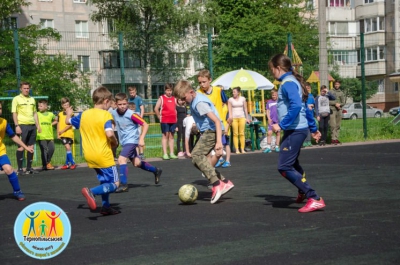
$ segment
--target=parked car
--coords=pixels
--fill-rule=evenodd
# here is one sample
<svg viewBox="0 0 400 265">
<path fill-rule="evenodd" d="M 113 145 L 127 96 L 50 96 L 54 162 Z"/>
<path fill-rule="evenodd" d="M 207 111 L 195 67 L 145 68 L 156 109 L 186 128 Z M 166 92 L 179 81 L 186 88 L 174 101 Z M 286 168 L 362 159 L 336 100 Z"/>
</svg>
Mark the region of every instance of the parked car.
<svg viewBox="0 0 400 265">
<path fill-rule="evenodd" d="M 396 116 L 400 113 L 400 106 L 392 108 L 389 110 L 389 112 L 390 114 Z"/>
<path fill-rule="evenodd" d="M 360 103 L 354 102 L 356 103 L 349 103 L 345 104 L 342 108 L 342 118 L 345 119 L 352 119 L 363 118 L 363 111 L 362 104 Z M 383 110 L 376 108 L 372 107 L 367 104 L 366 107 L 366 112 L 367 118 L 376 117 L 374 118 L 379 118 L 383 116 Z"/>
</svg>

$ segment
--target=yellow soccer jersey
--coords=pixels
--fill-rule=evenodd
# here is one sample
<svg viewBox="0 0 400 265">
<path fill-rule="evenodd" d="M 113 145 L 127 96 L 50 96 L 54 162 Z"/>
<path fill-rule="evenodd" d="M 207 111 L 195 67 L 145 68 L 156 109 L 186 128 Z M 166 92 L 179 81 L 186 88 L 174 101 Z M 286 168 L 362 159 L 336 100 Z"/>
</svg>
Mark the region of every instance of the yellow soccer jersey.
<svg viewBox="0 0 400 265">
<path fill-rule="evenodd" d="M 113 120 L 112 115 L 108 111 L 100 109 L 93 108 L 85 111 L 81 114 L 80 118 L 80 122 L 79 126 L 82 139 L 83 150 L 85 159 L 88 164 L 89 168 L 107 168 L 115 165 L 115 163 L 110 143 L 106 135 L 105 130 L 105 125 L 107 121 Z M 77 119 L 80 117 L 75 117 L 71 119 Z M 70 122 L 74 125 L 76 123 Z"/>
<path fill-rule="evenodd" d="M 6 154 L 6 147 L 4 143 L 4 139 L 6 132 L 7 125 L 7 121 L 5 119 L 1 118 L 0 119 L 0 156 L 2 156 Z"/>
<path fill-rule="evenodd" d="M 18 123 L 21 124 L 26 125 L 30 125 L 35 124 L 34 115 L 35 112 L 37 112 L 35 99 L 32 97 L 26 97 L 21 94 L 19 95 L 14 97 L 12 101 L 12 108 L 11 112 L 13 113 L 17 113 L 18 115 Z"/>
<path fill-rule="evenodd" d="M 198 89 L 198 92 L 203 94 L 207 96 L 214 105 L 221 119 L 223 120 L 223 104 L 221 94 L 221 88 L 219 87 L 212 87 L 212 92 L 209 94 L 205 93 L 202 89 Z"/>
<path fill-rule="evenodd" d="M 58 130 L 62 130 L 66 127 L 68 126 L 65 121 L 66 115 L 65 113 L 61 111 L 58 115 Z M 71 138 L 69 139 L 74 139 L 74 131 L 72 127 L 60 135 L 60 137 Z"/>
</svg>

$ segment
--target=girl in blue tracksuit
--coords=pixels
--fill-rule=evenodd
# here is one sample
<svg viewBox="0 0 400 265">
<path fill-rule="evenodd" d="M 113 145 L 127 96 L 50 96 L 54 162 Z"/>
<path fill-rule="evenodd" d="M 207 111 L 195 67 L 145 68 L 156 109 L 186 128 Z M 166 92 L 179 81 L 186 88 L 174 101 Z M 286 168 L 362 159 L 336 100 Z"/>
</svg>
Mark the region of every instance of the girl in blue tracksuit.
<svg viewBox="0 0 400 265">
<path fill-rule="evenodd" d="M 299 192 L 296 201 L 297 203 L 301 203 L 304 199 L 308 199 L 306 205 L 298 210 L 300 212 L 311 212 L 325 207 L 324 201 L 317 194 L 307 182 L 305 177 L 305 173 L 299 163 L 298 157 L 299 157 L 302 145 L 307 135 L 309 129 L 313 138 L 318 142 L 321 135 L 317 129 L 313 115 L 306 105 L 308 94 L 303 77 L 298 74 L 292 66 L 290 58 L 283 54 L 277 54 L 269 62 L 269 67 L 273 75 L 281 84 L 278 93 L 278 101 L 277 108 L 279 120 L 279 124 L 274 124 L 272 129 L 275 133 L 283 129 L 284 133 L 280 148 L 278 167 L 280 174 L 297 187 Z"/>
</svg>

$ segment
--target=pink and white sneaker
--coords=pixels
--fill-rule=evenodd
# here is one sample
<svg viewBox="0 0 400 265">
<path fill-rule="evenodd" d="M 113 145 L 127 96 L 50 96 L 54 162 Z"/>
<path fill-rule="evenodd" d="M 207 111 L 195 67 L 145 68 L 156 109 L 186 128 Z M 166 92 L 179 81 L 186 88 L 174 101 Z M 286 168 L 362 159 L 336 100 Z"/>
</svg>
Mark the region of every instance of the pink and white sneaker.
<svg viewBox="0 0 400 265">
<path fill-rule="evenodd" d="M 321 196 L 319 200 L 317 200 L 310 198 L 307 201 L 306 205 L 298 210 L 299 212 L 303 213 L 315 211 L 323 208 L 326 206 Z"/>
</svg>

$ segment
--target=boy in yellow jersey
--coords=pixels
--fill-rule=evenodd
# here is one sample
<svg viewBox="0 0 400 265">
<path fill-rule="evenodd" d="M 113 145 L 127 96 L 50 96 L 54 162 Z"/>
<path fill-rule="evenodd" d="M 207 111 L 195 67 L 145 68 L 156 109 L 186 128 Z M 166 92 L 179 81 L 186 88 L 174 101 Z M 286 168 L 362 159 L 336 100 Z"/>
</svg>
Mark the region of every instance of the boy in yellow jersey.
<svg viewBox="0 0 400 265">
<path fill-rule="evenodd" d="M 20 136 L 23 143 L 30 147 L 34 148 L 33 147 L 36 141 L 36 132 L 41 132 L 40 125 L 38 121 L 35 99 L 30 96 L 30 84 L 27 82 L 22 82 L 20 86 L 20 95 L 14 97 L 12 101 L 12 109 L 13 119 L 15 126 L 15 130 L 16 134 Z M 25 173 L 22 168 L 24 153 L 24 148 L 21 146 L 19 146 L 16 151 L 16 155 L 18 167 L 17 174 Z M 33 153 L 27 152 L 27 165 L 26 169 L 25 174 L 33 174 L 40 173 L 32 168 Z"/>
<path fill-rule="evenodd" d="M 81 134 L 84 157 L 87 163 L 89 168 L 93 168 L 96 172 L 100 185 L 89 189 L 86 187 L 82 188 L 81 192 L 86 199 L 90 209 L 94 211 L 97 207 L 94 196 L 101 195 L 102 199 L 102 207 L 100 213 L 103 215 L 113 215 L 121 212 L 111 207 L 109 201 L 109 194 L 115 192 L 119 185 L 119 178 L 118 173 L 113 156 L 112 149 L 118 143 L 113 131 L 113 125 L 114 121 L 112 115 L 108 110 L 111 104 L 112 94 L 107 88 L 101 86 L 94 91 L 92 96 L 94 107 L 81 113 L 78 116 L 72 117 L 74 110 L 70 107 L 66 109 L 66 124 L 70 124 L 79 129 Z"/>
<path fill-rule="evenodd" d="M 57 118 L 53 113 L 48 111 L 48 104 L 47 100 L 43 99 L 38 101 L 38 110 L 39 108 L 38 117 L 39 123 L 42 130 L 41 133 L 37 132 L 37 138 L 36 138 L 39 143 L 40 148 L 41 152 L 42 168 L 44 170 L 55 170 L 54 166 L 52 166 L 51 161 L 55 148 L 54 141 L 53 126 L 58 123 Z"/>
<path fill-rule="evenodd" d="M 65 97 L 64 96 L 61 100 L 61 105 L 63 109 L 63 111 L 58 114 L 58 118 L 59 122 L 57 126 L 57 131 L 58 139 L 62 139 L 61 140 L 66 150 L 66 159 L 65 164 L 60 168 L 64 170 L 69 169 L 74 170 L 76 167 L 76 165 L 72 155 L 71 145 L 72 147 L 74 137 L 74 133 L 72 125 L 70 125 L 66 124 L 65 120 L 66 114 L 66 109 L 70 108 L 70 102 L 69 98 Z"/>
<path fill-rule="evenodd" d="M 13 169 L 11 165 L 10 161 L 6 153 L 6 147 L 3 140 L 6 134 L 17 144 L 26 150 L 30 153 L 33 153 L 33 147 L 27 147 L 15 133 L 5 119 L 0 118 L 0 169 L 3 170 L 8 177 L 9 181 L 13 188 L 13 194 L 16 199 L 20 201 L 25 200 L 25 197 L 20 188 L 17 174 Z M 2 113 L 2 103 L 0 103 L 0 116 Z"/>
</svg>

